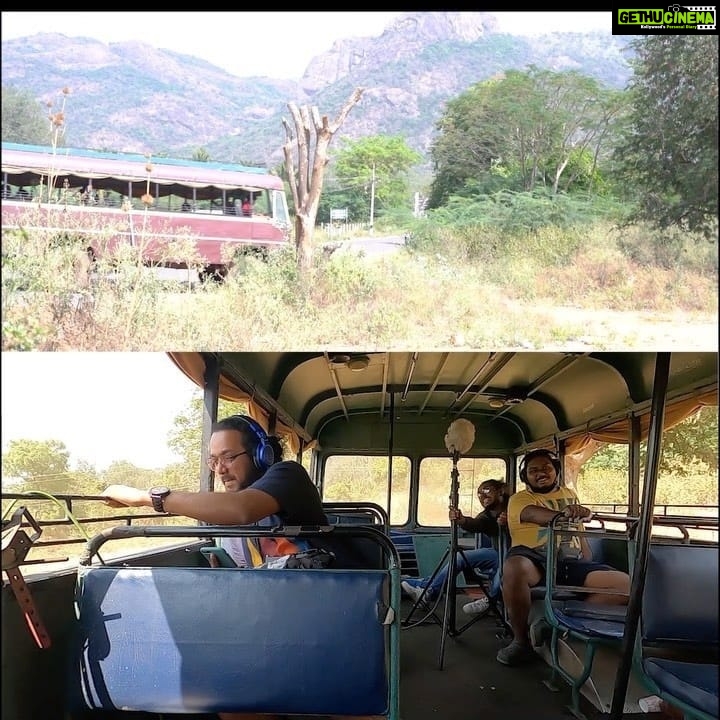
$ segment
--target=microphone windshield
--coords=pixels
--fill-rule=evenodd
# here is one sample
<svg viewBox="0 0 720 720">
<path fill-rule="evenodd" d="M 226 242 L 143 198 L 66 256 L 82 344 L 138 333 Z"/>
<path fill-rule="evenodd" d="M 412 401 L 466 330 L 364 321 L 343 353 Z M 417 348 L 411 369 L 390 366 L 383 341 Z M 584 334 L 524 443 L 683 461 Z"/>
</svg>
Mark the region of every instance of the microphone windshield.
<svg viewBox="0 0 720 720">
<path fill-rule="evenodd" d="M 475 438 L 475 427 L 469 420 L 463 419 L 457 419 L 451 423 L 445 436 L 445 445 L 448 451 L 452 454 L 456 452 L 463 455 L 471 449 Z"/>
</svg>

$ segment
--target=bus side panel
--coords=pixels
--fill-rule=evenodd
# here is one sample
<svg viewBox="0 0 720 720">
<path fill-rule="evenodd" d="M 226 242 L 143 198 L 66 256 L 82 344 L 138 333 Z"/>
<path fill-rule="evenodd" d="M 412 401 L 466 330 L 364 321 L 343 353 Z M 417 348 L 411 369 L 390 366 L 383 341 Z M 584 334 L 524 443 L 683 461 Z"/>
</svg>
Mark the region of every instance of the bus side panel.
<svg viewBox="0 0 720 720">
<path fill-rule="evenodd" d="M 5 584 L 2 590 L 2 718 L 12 719 L 39 718 L 46 720 L 64 720 L 63 709 L 65 701 L 66 656 L 69 639 L 75 623 L 73 600 L 76 580 L 75 572 L 28 583 L 32 599 L 51 640 L 51 646 L 47 649 L 39 649 L 30 633 L 21 609 L 10 586 Z"/>
<path fill-rule="evenodd" d="M 50 238 L 66 237 L 83 241 L 97 258 L 111 257 L 118 247 L 129 244 L 140 249 L 144 262 L 184 268 L 190 260 L 203 265 L 223 265 L 232 261 L 233 249 L 249 246 L 278 246 L 287 243 L 285 233 L 268 218 L 249 219 L 230 215 L 218 215 L 206 213 L 179 213 L 154 209 L 125 211 L 118 208 L 105 208 L 76 205 L 41 205 L 7 200 L 2 203 L 2 230 L 22 229 L 47 233 Z M 195 254 L 186 252 L 188 244 Z"/>
</svg>

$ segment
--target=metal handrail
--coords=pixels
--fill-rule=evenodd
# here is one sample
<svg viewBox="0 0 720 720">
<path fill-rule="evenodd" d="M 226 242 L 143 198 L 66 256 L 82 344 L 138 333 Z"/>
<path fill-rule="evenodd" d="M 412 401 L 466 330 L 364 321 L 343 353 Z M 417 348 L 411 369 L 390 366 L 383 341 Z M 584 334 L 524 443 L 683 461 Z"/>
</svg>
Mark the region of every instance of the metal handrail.
<svg viewBox="0 0 720 720">
<path fill-rule="evenodd" d="M 388 561 L 388 569 L 399 569 L 400 563 L 398 551 L 387 535 L 375 527 L 362 525 L 354 526 L 331 525 L 325 526 L 280 526 L 269 528 L 253 526 L 206 526 L 119 526 L 102 531 L 89 540 L 79 560 L 79 565 L 89 565 L 103 544 L 110 540 L 143 537 L 189 537 L 211 539 L 218 537 L 250 537 L 254 538 L 271 537 L 312 537 L 333 536 L 364 537 L 372 540 L 382 547 Z"/>
<path fill-rule="evenodd" d="M 378 504 L 373 502 L 353 501 L 346 502 L 342 501 L 327 501 L 322 503 L 323 511 L 327 514 L 339 513 L 348 511 L 353 512 L 367 513 L 371 514 L 380 526 L 387 532 L 390 526 L 389 517 L 385 509 Z"/>
</svg>

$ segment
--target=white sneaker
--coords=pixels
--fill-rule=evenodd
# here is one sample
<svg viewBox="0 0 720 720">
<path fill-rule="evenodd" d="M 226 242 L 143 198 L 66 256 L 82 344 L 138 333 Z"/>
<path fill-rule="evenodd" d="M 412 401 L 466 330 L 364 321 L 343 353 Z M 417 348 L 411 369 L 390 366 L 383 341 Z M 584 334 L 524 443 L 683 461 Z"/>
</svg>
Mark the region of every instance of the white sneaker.
<svg viewBox="0 0 720 720">
<path fill-rule="evenodd" d="M 408 596 L 412 598 L 413 602 L 417 602 L 424 590 L 424 588 L 412 584 L 406 581 L 402 581 L 401 584 L 402 589 Z M 424 600 L 429 599 L 429 593 L 426 593 Z"/>
<path fill-rule="evenodd" d="M 465 604 L 462 609 L 464 613 L 473 615 L 488 612 L 490 604 L 487 597 L 484 596 L 472 602 Z"/>
</svg>

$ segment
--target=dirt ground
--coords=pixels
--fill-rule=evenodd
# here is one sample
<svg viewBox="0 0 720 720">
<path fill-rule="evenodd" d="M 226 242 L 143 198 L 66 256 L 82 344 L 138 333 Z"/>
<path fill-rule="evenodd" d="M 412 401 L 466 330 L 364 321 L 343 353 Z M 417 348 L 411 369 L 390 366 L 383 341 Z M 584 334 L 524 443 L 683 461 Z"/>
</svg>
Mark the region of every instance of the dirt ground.
<svg viewBox="0 0 720 720">
<path fill-rule="evenodd" d="M 547 328 L 551 343 L 536 348 L 530 340 L 525 349 L 549 349 L 576 350 L 591 349 L 628 351 L 633 350 L 669 350 L 718 352 L 718 316 L 700 316 L 684 313 L 668 314 L 632 311 L 594 310 L 571 307 L 548 307 L 536 306 L 527 308 L 528 320 L 535 319 L 532 324 L 541 323 Z M 558 342 L 551 341 L 554 334 Z"/>
</svg>

